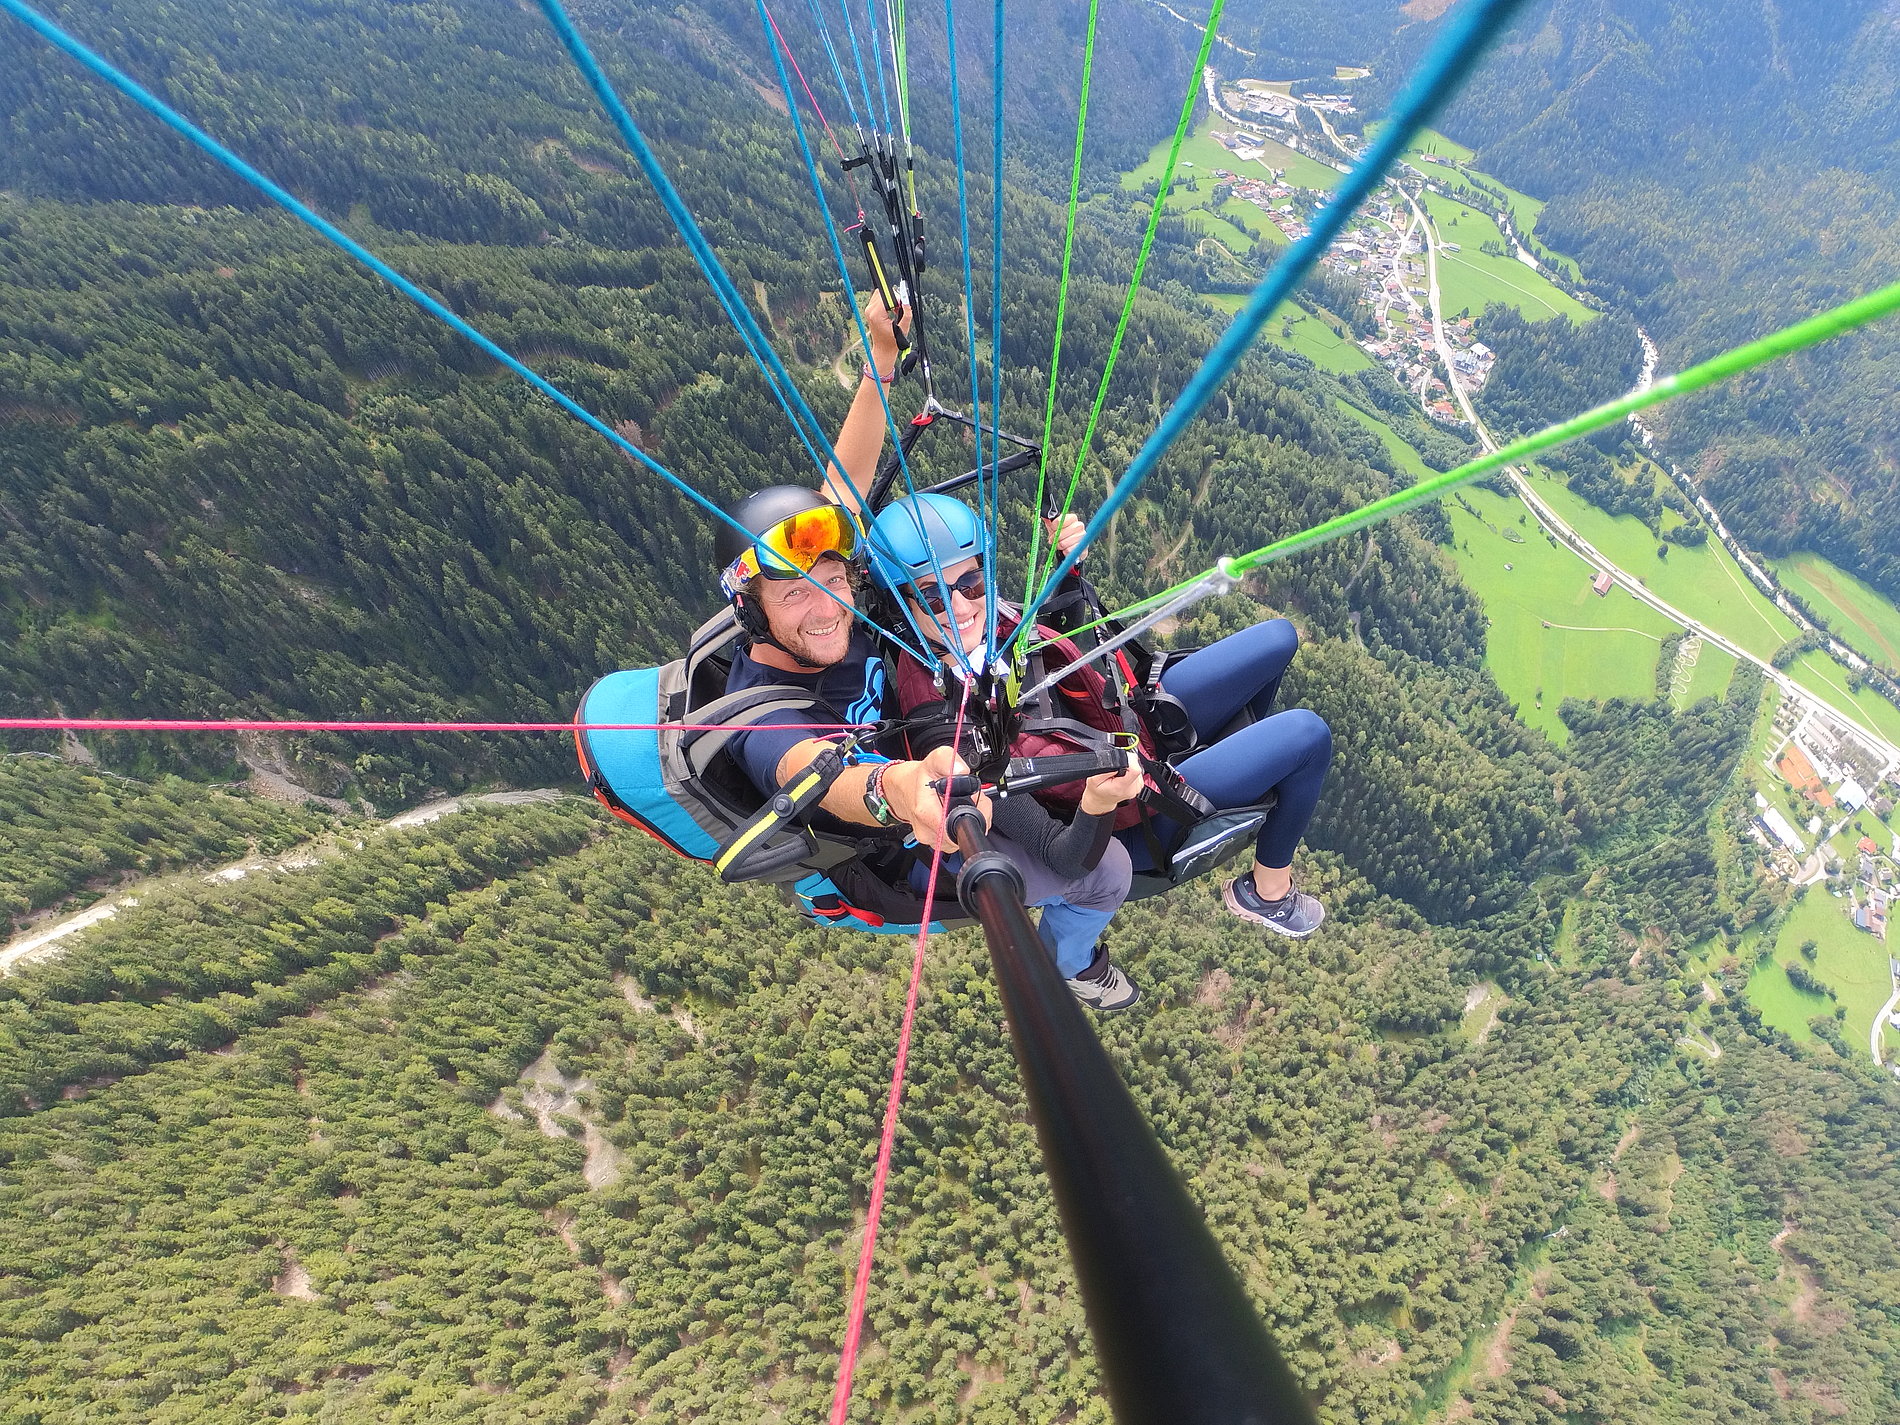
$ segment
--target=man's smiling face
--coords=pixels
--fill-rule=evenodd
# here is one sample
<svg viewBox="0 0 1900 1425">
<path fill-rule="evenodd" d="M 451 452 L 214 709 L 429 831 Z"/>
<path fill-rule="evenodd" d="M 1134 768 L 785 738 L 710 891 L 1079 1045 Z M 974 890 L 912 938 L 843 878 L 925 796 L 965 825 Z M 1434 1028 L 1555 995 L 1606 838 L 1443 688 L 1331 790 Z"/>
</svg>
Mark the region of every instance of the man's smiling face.
<svg viewBox="0 0 1900 1425">
<path fill-rule="evenodd" d="M 812 665 L 831 666 L 843 661 L 849 649 L 855 602 L 847 567 L 841 559 L 827 555 L 809 573 L 833 598 L 803 578 L 784 580 L 758 579 L 753 592 L 773 638 L 793 655 Z"/>
</svg>

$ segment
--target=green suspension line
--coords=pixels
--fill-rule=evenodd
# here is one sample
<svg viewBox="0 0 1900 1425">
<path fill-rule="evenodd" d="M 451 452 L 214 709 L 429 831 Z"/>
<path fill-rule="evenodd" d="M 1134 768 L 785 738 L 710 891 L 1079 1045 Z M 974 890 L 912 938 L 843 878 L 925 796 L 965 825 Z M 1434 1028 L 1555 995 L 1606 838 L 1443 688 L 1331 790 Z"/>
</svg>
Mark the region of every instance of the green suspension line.
<svg viewBox="0 0 1900 1425">
<path fill-rule="evenodd" d="M 1169 152 L 1133 270 L 1116 329 L 1078 449 L 1058 520 L 1072 508 L 1093 436 L 1100 417 L 1166 201 L 1171 194 L 1172 180 L 1198 99 L 1205 70 L 1226 0 L 1215 0 L 1203 30 L 1203 39 L 1188 85 Z M 1045 578 L 1055 565 L 1056 552 L 1052 544 L 1041 576 Z M 1045 428 L 1045 449 L 1049 437 Z M 1032 547 L 1032 570 L 1035 563 Z"/>
<path fill-rule="evenodd" d="M 1089 104 L 1099 5 L 1099 0 L 1090 0 L 1062 257 L 1056 318 L 1038 466 L 1035 516 L 1042 512 L 1062 345 L 1082 166 L 1085 130 Z M 1025 608 L 1032 602 L 1040 550 L 1041 525 L 1039 519 L 1032 519 L 1031 548 L 1027 563 L 1023 600 Z"/>
<path fill-rule="evenodd" d="M 1497 470 L 1622 421 L 1633 414 L 1806 349 L 1900 311 L 1900 281 L 1661 379 L 1645 390 L 1633 392 L 1513 442 L 1497 450 L 1351 511 L 1222 563 L 1218 568 L 1239 577 L 1289 556 L 1371 526 L 1440 497 Z M 1209 577 L 1203 573 L 1119 611 L 1077 633 L 1151 610 Z"/>
</svg>

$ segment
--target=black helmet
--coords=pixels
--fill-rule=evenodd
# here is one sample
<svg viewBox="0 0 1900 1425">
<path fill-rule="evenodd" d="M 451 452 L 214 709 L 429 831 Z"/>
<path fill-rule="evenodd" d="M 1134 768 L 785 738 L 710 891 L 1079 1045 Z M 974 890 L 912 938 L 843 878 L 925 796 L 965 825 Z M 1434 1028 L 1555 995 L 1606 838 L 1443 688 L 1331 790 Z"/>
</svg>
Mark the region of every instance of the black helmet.
<svg viewBox="0 0 1900 1425">
<path fill-rule="evenodd" d="M 853 564 L 858 558 L 859 527 L 854 516 L 809 487 L 772 486 L 745 497 L 727 509 L 738 528 L 722 522 L 715 535 L 715 550 L 721 566 L 721 588 L 735 612 L 741 632 L 747 639 L 781 648 L 804 667 L 818 668 L 787 648 L 770 634 L 769 623 L 752 592 L 746 568 L 770 578 L 791 577 L 774 571 L 774 567 L 809 569 L 820 547 L 828 548 Z M 799 524 L 814 524 L 818 528 L 801 532 L 827 541 L 825 546 L 809 545 L 803 551 L 783 544 L 777 536 L 771 540 L 770 565 L 757 555 L 745 566 L 735 567 L 748 552 L 766 549 L 765 537 L 801 514 L 824 511 L 829 517 Z M 801 533 L 793 525 L 794 538 Z"/>
<path fill-rule="evenodd" d="M 761 535 L 795 514 L 825 507 L 833 502 L 809 487 L 780 485 L 766 488 L 744 497 L 729 507 L 727 512 L 733 521 L 753 536 Z M 715 555 L 718 567 L 722 572 L 751 545 L 732 524 L 721 522 L 715 533 Z"/>
</svg>

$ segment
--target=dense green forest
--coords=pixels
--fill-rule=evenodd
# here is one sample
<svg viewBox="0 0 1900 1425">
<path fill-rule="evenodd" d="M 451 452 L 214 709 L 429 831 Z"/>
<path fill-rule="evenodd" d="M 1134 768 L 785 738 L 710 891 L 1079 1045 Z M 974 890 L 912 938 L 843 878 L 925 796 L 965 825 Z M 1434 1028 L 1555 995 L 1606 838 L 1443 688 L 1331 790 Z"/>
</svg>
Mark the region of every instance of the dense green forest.
<svg viewBox="0 0 1900 1425">
<path fill-rule="evenodd" d="M 138 879 L 135 904 L 0 980 L 0 1422 L 813 1420 L 828 1398 L 910 947 L 800 923 L 767 889 L 726 887 L 574 798 L 382 830 L 371 814 L 481 782 L 572 783 L 560 740 L 270 738 L 275 764 L 356 814 L 268 804 L 232 786 L 255 747 L 117 736 L 87 739 L 90 768 L 51 738 L 13 738 L 0 762 L 0 920 L 72 907 Z M 1328 718 L 1340 755 L 1300 870 L 1331 916 L 1316 939 L 1269 944 L 1225 915 L 1212 882 L 1128 910 L 1108 933 L 1146 1000 L 1100 1033 L 1328 1422 L 1883 1422 L 1900 1390 L 1900 1172 L 1891 1145 L 1900 1092 L 1829 1035 L 1801 1047 L 1765 1028 L 1743 998 L 1735 950 L 1783 913 L 1784 892 L 1733 851 L 1748 803 L 1738 768 L 1764 687 L 1745 669 L 1720 701 L 1565 703 L 1565 748 L 1520 725 L 1484 667 L 1486 623 L 1426 514 L 1279 566 L 1174 630 L 1188 644 L 1284 611 L 1306 635 L 1283 696 Z M 31 42 L 1 76 L 0 377 L 0 712 L 561 717 L 600 671 L 669 655 L 711 598 L 710 531 L 690 506 Z M 771 397 L 531 6 L 115 2 L 55 11 L 715 499 L 811 471 Z M 980 939 L 933 937 L 852 1419 L 952 1422 L 1108 1418 Z M 804 186 L 751 6 L 575 10 L 821 416 L 838 420 L 845 297 Z M 1267 346 L 1252 354 L 1091 559 L 1110 595 L 1135 595 L 1384 493 L 1409 477 L 1343 405 L 1376 411 L 1440 469 L 1464 457 L 1381 371 L 1341 377 Z M 1005 422 L 1041 423 L 1082 4 L 1013 6 L 1005 275 Z M 1083 482 L 1082 507 L 1119 471 L 1219 332 L 1194 234 L 1165 222 Z M 1143 209 L 1103 182 L 1078 227 L 1051 467 L 1066 474 L 1113 331 Z M 1151 4 L 1107 3 L 1090 173 L 1146 151 L 1171 120 L 1190 33 Z M 1632 353 L 1621 321 L 1520 329 L 1490 313 L 1501 425 L 1587 400 Z M 917 16 L 912 38 L 940 382 L 961 399 L 941 19 Z M 1390 7 L 1235 17 L 1260 66 L 1299 73 Z M 972 148 L 986 153 L 987 13 L 959 27 Z M 168 873 L 291 852 L 237 880 Z M 973 244 L 987 247 L 988 178 L 972 163 Z M 923 469 L 963 468 L 965 447 L 930 443 Z M 1026 490 L 1006 509 L 1005 549 L 1017 548 Z"/>
</svg>

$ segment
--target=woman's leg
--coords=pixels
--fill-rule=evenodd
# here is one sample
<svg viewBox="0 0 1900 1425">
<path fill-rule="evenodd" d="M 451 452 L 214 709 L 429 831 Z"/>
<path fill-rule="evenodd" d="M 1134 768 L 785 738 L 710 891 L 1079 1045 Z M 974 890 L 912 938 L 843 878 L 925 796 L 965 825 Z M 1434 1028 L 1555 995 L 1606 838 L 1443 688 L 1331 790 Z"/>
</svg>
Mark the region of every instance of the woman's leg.
<svg viewBox="0 0 1900 1425">
<path fill-rule="evenodd" d="M 1162 689 L 1183 703 L 1202 742 L 1212 742 L 1245 707 L 1258 719 L 1266 718 L 1298 645 L 1298 634 L 1289 620 L 1277 619 L 1262 622 L 1196 652 L 1165 670 Z"/>
<path fill-rule="evenodd" d="M 1252 805 L 1273 791 L 1278 801 L 1257 838 L 1255 883 L 1262 896 L 1273 901 L 1287 895 L 1292 857 L 1314 814 L 1331 760 L 1333 739 L 1325 721 L 1308 709 L 1295 709 L 1275 714 L 1185 758 L 1177 767 L 1183 779 L 1220 808 Z"/>
</svg>

